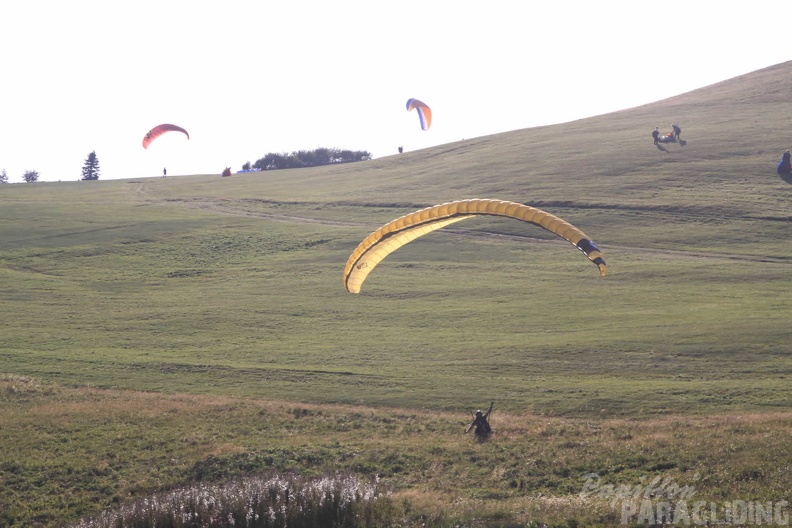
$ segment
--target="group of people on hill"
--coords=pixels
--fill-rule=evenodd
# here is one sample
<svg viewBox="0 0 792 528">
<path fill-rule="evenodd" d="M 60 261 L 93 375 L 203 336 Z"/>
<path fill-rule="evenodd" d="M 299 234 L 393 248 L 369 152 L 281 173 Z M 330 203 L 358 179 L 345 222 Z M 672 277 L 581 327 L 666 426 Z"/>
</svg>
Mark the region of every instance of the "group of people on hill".
<svg viewBox="0 0 792 528">
<path fill-rule="evenodd" d="M 681 128 L 676 124 L 671 124 L 671 131 L 667 134 L 661 134 L 659 127 L 655 127 L 652 134 L 655 146 L 661 143 L 678 142 L 685 143 L 680 141 Z M 786 149 L 783 153 L 780 161 L 777 166 L 777 174 L 784 176 L 792 175 L 792 156 L 789 149 Z"/>
<path fill-rule="evenodd" d="M 676 124 L 672 124 L 670 133 L 661 135 L 658 126 L 652 131 L 652 135 L 655 146 L 659 143 L 664 143 L 675 142 L 679 141 L 681 132 L 681 128 Z"/>
</svg>

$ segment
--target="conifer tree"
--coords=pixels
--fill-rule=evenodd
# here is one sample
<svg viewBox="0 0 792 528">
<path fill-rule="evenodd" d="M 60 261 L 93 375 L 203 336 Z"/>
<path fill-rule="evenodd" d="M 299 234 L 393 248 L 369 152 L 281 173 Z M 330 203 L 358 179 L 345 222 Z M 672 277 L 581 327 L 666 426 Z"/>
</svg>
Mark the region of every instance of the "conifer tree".
<svg viewBox="0 0 792 528">
<path fill-rule="evenodd" d="M 82 180 L 99 180 L 100 171 L 99 162 L 94 150 L 88 156 L 86 160 L 82 169 Z"/>
</svg>

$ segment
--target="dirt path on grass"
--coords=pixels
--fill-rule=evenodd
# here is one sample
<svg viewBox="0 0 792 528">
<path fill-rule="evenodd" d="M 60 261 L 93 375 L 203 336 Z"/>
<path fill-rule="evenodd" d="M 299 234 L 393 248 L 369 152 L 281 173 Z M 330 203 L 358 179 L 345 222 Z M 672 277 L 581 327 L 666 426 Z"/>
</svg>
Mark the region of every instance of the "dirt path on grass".
<svg viewBox="0 0 792 528">
<path fill-rule="evenodd" d="M 317 224 L 329 226 L 350 227 L 363 227 L 361 223 L 330 220 L 301 216 L 267 213 L 242 209 L 209 201 L 202 201 L 198 202 L 183 202 L 183 205 L 195 208 L 234 216 L 253 217 L 280 222 L 310 224 Z"/>
<path fill-rule="evenodd" d="M 228 215 L 259 218 L 273 221 L 290 223 L 313 224 L 338 227 L 359 227 L 364 231 L 362 237 L 377 229 L 378 225 L 359 222 L 339 221 L 311 217 L 268 213 L 248 210 L 212 201 L 181 201 L 172 203 Z M 671 258 L 721 259 L 748 262 L 756 262 L 792 265 L 792 257 L 765 255 L 751 255 L 723 252 L 710 252 L 651 248 L 634 246 L 609 245 L 600 247 L 606 255 L 610 251 L 617 251 L 635 253 L 650 253 Z M 452 236 L 464 238 L 484 238 L 492 240 L 508 240 L 528 242 L 538 244 L 558 243 L 557 241 L 526 236 L 507 234 L 477 230 L 470 230 L 457 227 L 449 227 L 437 233 L 441 235 Z"/>
</svg>

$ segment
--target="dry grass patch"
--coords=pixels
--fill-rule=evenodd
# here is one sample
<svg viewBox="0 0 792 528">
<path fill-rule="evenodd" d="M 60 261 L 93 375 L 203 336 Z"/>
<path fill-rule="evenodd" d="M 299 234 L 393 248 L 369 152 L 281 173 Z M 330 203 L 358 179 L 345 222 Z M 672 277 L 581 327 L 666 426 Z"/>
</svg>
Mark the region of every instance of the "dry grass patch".
<svg viewBox="0 0 792 528">
<path fill-rule="evenodd" d="M 77 388 L 47 384 L 28 377 L 4 376 L 0 386 L 0 439 L 6 448 L 0 454 L 0 478 L 17 492 L 0 500 L 9 519 L 41 519 L 39 526 L 48 526 L 156 492 L 195 482 L 216 482 L 266 471 L 286 471 L 315 477 L 330 471 L 346 471 L 368 478 L 379 475 L 409 519 L 438 523 L 469 520 L 471 527 L 537 521 L 560 524 L 567 518 L 591 525 L 607 525 L 618 512 L 612 501 L 580 496 L 587 474 L 596 474 L 602 486 L 635 486 L 658 477 L 696 488 L 699 497 L 709 500 L 742 499 L 782 500 L 792 486 L 790 438 L 792 423 L 791 412 L 657 417 L 644 419 L 552 417 L 494 411 L 492 440 L 479 445 L 463 432 L 470 418 L 460 413 L 353 405 L 302 403 L 272 400 Z M 43 499 L 54 494 L 64 498 L 54 504 Z"/>
</svg>

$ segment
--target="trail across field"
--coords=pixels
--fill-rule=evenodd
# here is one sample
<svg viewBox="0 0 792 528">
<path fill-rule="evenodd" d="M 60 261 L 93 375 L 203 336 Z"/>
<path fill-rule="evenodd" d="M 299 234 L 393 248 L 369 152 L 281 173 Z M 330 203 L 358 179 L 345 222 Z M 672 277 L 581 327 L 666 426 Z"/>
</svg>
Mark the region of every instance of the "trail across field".
<svg viewBox="0 0 792 528">
<path fill-rule="evenodd" d="M 270 213 L 250 210 L 231 204 L 208 200 L 185 201 L 169 201 L 168 203 L 186 206 L 227 215 L 258 218 L 278 222 L 324 225 L 338 227 L 360 227 L 367 234 L 377 229 L 379 225 L 369 223 L 346 221 L 339 221 L 301 215 L 291 215 Z M 791 265 L 792 261 L 790 257 L 770 255 L 749 255 L 737 253 L 681 250 L 618 245 L 609 245 L 601 248 L 604 252 L 613 251 L 640 253 L 650 253 L 671 258 L 721 259 L 749 262 L 759 262 Z M 468 238 L 481 238 L 520 241 L 541 244 L 555 243 L 558 241 L 538 238 L 525 235 L 506 234 L 481 230 L 474 230 L 455 227 L 451 227 L 440 231 L 440 235 Z M 700 217 L 702 213 L 689 213 L 696 217 Z M 783 222 L 789 219 L 775 219 Z"/>
</svg>

